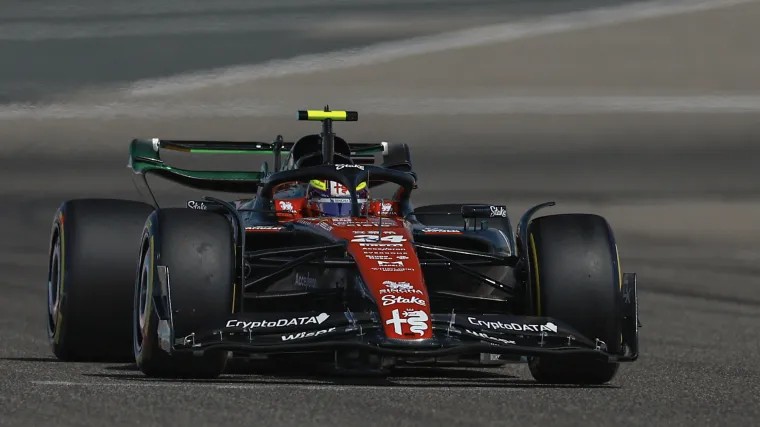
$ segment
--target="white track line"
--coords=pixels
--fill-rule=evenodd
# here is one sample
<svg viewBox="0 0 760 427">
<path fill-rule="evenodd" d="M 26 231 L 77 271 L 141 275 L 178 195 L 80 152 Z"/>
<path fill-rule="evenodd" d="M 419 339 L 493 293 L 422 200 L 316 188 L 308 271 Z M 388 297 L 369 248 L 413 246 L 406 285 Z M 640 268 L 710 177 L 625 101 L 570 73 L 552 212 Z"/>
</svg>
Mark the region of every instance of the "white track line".
<svg viewBox="0 0 760 427">
<path fill-rule="evenodd" d="M 150 79 L 136 82 L 126 91 L 129 96 L 144 96 L 173 94 L 198 89 L 243 83 L 265 78 L 310 73 L 378 63 L 406 57 L 448 50 L 516 40 L 555 33 L 586 29 L 628 22 L 727 7 L 751 2 L 756 0 L 657 0 L 553 15 L 530 20 L 486 26 L 393 42 L 386 42 L 362 48 L 300 56 L 285 60 L 278 60 L 256 65 L 231 67 L 158 79 Z"/>
<path fill-rule="evenodd" d="M 714 9 L 752 2 L 757 0 L 657 0 L 550 16 L 527 21 L 488 26 L 395 42 L 384 43 L 359 49 L 303 56 L 256 65 L 227 68 L 160 79 L 138 81 L 125 90 L 114 94 L 114 102 L 95 104 L 88 103 L 12 104 L 0 105 L 0 120 L 37 119 L 147 118 L 264 117 L 282 117 L 292 114 L 293 105 L 261 100 L 233 100 L 225 103 L 209 104 L 164 101 L 160 96 L 253 81 L 268 77 L 300 74 L 382 62 L 415 55 L 513 40 L 565 31 L 578 30 L 632 21 Z M 644 113 L 760 113 L 760 95 L 725 94 L 706 96 L 519 96 L 477 97 L 454 99 L 352 99 L 351 107 L 369 114 L 397 114 L 412 115 L 529 113 L 534 114 Z M 142 97 L 159 96 L 152 99 Z"/>
<path fill-rule="evenodd" d="M 519 113 L 560 115 L 561 114 L 644 113 L 760 113 L 760 95 L 687 95 L 685 96 L 499 96 L 463 98 L 413 98 L 373 99 L 363 108 L 378 114 L 391 114 L 418 115 L 433 114 L 437 115 L 456 114 L 502 114 Z"/>
</svg>

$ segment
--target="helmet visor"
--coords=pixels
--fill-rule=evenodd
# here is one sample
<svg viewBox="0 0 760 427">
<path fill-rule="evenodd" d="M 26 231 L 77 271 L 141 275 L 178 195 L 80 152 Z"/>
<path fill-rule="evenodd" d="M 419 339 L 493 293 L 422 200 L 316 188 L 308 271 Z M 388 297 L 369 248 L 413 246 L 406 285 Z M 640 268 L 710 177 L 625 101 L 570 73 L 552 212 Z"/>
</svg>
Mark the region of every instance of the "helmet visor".
<svg viewBox="0 0 760 427">
<path fill-rule="evenodd" d="M 342 216 L 351 216 L 351 205 L 350 200 L 345 202 L 325 201 L 324 199 L 313 201 L 313 203 L 320 215 L 325 216 L 335 217 Z M 328 200 L 332 199 L 325 199 Z"/>
<path fill-rule="evenodd" d="M 310 201 L 310 207 L 322 216 L 337 217 L 345 217 L 352 216 L 350 199 L 334 198 L 322 198 L 318 199 L 314 199 Z M 358 199 L 360 212 L 366 206 L 366 199 Z"/>
</svg>

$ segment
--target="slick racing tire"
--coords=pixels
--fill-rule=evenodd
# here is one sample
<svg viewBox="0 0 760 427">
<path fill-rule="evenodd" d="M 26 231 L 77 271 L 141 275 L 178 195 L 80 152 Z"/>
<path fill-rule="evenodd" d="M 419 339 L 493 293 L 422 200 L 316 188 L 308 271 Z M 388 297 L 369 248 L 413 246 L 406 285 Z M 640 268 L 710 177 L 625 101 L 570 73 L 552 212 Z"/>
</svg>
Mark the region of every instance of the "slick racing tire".
<svg viewBox="0 0 760 427">
<path fill-rule="evenodd" d="M 587 214 L 562 214 L 541 217 L 532 221 L 529 227 L 528 250 L 531 276 L 532 304 L 536 315 L 551 317 L 565 322 L 590 340 L 599 339 L 605 342 L 607 353 L 618 354 L 621 350 L 621 323 L 620 290 L 621 278 L 616 244 L 611 230 L 605 219 L 599 216 Z M 529 359 L 529 368 L 532 376 L 540 383 L 602 384 L 610 381 L 617 372 L 618 364 L 602 360 L 576 356 L 542 356 Z"/>
<path fill-rule="evenodd" d="M 135 283 L 133 318 L 133 346 L 136 363 L 142 372 L 150 377 L 175 378 L 215 378 L 224 371 L 227 360 L 227 351 L 209 350 L 200 355 L 178 352 L 170 353 L 160 347 L 158 331 L 159 319 L 154 297 L 160 295 L 157 265 L 167 266 L 171 309 L 175 337 L 179 338 L 216 326 L 214 322 L 226 313 L 232 313 L 235 265 L 234 256 L 234 244 L 231 225 L 224 216 L 215 213 L 179 208 L 157 210 L 146 222 L 143 234 L 142 254 Z"/>
<path fill-rule="evenodd" d="M 64 202 L 57 211 L 53 222 L 49 258 L 48 293 L 48 336 L 54 355 L 59 359 L 67 361 L 132 361 L 131 340 L 132 295 L 135 277 L 134 265 L 140 249 L 140 235 L 145 220 L 153 210 L 152 206 L 135 201 L 106 199 L 78 199 Z"/>
</svg>

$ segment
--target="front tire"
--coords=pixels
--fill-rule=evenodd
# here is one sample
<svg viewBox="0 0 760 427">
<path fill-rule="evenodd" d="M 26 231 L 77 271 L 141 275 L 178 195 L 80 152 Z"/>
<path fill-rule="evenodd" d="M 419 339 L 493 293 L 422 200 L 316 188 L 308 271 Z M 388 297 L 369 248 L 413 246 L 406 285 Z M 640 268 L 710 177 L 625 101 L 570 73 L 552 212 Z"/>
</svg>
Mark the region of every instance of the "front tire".
<svg viewBox="0 0 760 427">
<path fill-rule="evenodd" d="M 530 281 L 533 300 L 534 314 L 564 321 L 588 338 L 603 340 L 607 353 L 618 354 L 621 350 L 621 326 L 620 287 L 621 279 L 616 244 L 611 230 L 605 219 L 597 215 L 583 214 L 564 214 L 540 217 L 532 221 L 529 227 L 528 255 L 531 269 Z M 566 356 L 544 356 L 531 358 L 529 362 L 530 372 L 539 383 L 602 384 L 611 381 L 618 369 L 618 364 L 586 357 Z"/>
<path fill-rule="evenodd" d="M 64 202 L 57 211 L 53 221 L 49 259 L 47 331 L 52 351 L 58 359 L 66 361 L 101 361 L 118 362 L 132 360 L 132 352 L 130 348 L 132 299 L 135 257 L 139 252 L 142 225 L 153 210 L 152 206 L 140 202 L 112 199 L 79 199 Z"/>
<path fill-rule="evenodd" d="M 136 363 L 143 373 L 150 377 L 177 378 L 215 378 L 224 371 L 228 352 L 209 350 L 199 357 L 189 353 L 168 353 L 159 347 L 158 326 L 159 320 L 153 297 L 158 295 L 157 265 L 162 265 L 168 268 L 175 337 L 181 337 L 213 327 L 213 323 L 223 314 L 232 312 L 235 267 L 232 229 L 227 219 L 221 215 L 209 212 L 185 209 L 164 209 L 152 214 L 145 226 L 143 247 L 134 294 L 133 346 Z"/>
</svg>

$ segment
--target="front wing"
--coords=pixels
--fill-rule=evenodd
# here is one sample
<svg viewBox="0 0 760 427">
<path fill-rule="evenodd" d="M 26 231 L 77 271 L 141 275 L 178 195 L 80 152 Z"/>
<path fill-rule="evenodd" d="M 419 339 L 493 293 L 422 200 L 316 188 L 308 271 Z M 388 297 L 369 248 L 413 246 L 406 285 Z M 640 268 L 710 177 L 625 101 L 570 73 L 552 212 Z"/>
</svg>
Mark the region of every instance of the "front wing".
<svg viewBox="0 0 760 427">
<path fill-rule="evenodd" d="M 605 342 L 583 336 L 566 324 L 558 320 L 546 317 L 493 314 L 432 314 L 433 339 L 392 340 L 384 336 L 382 326 L 374 313 L 291 313 L 241 314 L 219 320 L 220 327 L 195 332 L 183 337 L 174 337 L 168 320 L 162 320 L 159 329 L 159 338 L 162 349 L 168 352 L 198 352 L 212 349 L 254 353 L 270 353 L 350 349 L 401 357 L 436 357 L 460 354 L 482 353 L 524 355 L 584 355 L 610 361 L 633 361 L 638 355 L 630 350 L 622 354 L 609 354 Z"/>
<path fill-rule="evenodd" d="M 159 318 L 158 332 L 160 348 L 167 352 L 201 352 L 214 349 L 254 353 L 272 353 L 325 350 L 356 349 L 379 354 L 413 357 L 434 357 L 461 354 L 481 353 L 523 355 L 582 355 L 619 362 L 636 360 L 638 356 L 638 329 L 641 325 L 638 316 L 637 279 L 635 273 L 624 273 L 621 291 L 621 331 L 622 351 L 619 355 L 608 352 L 606 343 L 594 337 L 585 337 L 563 321 L 548 317 L 501 314 L 472 314 L 444 313 L 432 314 L 431 322 L 433 337 L 429 339 L 396 340 L 387 338 L 383 332 L 383 326 L 377 313 L 355 313 L 348 311 L 337 313 L 248 313 L 226 314 L 209 321 L 209 328 L 196 331 L 184 336 L 175 336 L 167 268 L 157 265 L 160 293 L 154 296 L 154 307 Z"/>
</svg>

